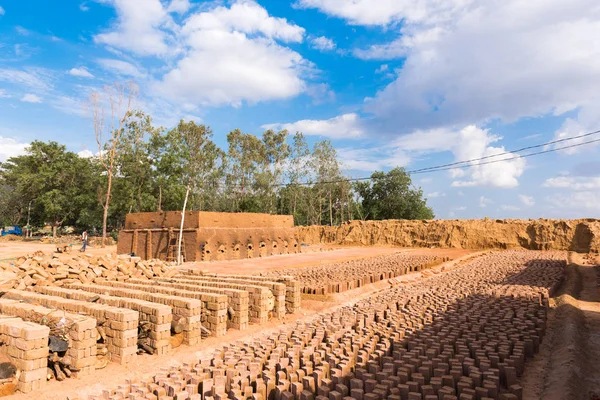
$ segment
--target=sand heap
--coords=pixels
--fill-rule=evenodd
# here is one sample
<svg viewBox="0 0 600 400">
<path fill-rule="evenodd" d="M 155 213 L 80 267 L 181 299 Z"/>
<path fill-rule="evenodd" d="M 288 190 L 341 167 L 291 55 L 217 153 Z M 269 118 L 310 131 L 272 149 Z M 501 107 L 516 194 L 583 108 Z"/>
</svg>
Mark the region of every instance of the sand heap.
<svg viewBox="0 0 600 400">
<path fill-rule="evenodd" d="M 47 255 L 41 252 L 37 252 L 33 254 L 21 257 L 14 261 L 0 263 L 0 273 L 2 288 L 24 289 L 35 286 L 61 286 L 74 283 L 88 284 L 93 282 L 123 280 L 131 278 L 141 278 L 148 279 L 156 277 L 172 277 L 178 273 L 177 269 L 168 263 L 158 260 L 143 261 L 137 257 L 122 257 L 96 256 L 84 254 L 61 254 Z"/>
<path fill-rule="evenodd" d="M 477 249 L 496 248 L 500 249 L 521 248 L 536 250 L 567 250 L 585 253 L 600 251 L 600 220 L 592 219 L 568 220 L 497 220 L 486 219 L 482 220 L 444 220 L 422 221 L 397 220 L 375 221 L 352 221 L 337 227 L 320 226 L 302 227 L 296 228 L 300 242 L 309 243 L 324 243 L 346 245 L 390 245 L 406 247 L 460 248 Z"/>
</svg>

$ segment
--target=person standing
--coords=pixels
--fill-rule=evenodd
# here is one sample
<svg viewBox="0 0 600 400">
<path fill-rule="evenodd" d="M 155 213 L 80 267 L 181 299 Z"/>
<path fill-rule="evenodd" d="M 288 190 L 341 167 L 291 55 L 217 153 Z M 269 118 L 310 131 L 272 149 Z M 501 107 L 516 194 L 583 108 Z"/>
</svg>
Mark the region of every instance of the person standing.
<svg viewBox="0 0 600 400">
<path fill-rule="evenodd" d="M 84 230 L 81 236 L 81 237 L 83 244 L 82 248 L 80 250 L 81 252 L 85 252 L 87 245 L 88 239 L 88 235 L 87 230 Z"/>
</svg>

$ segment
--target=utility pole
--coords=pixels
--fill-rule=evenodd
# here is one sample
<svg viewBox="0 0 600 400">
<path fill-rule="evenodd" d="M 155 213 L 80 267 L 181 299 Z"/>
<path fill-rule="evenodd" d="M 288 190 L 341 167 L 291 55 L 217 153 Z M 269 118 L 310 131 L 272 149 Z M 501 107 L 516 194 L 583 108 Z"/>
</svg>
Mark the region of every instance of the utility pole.
<svg viewBox="0 0 600 400">
<path fill-rule="evenodd" d="M 30 200 L 28 207 L 28 213 L 26 229 L 27 229 L 26 237 L 31 237 L 30 226 L 30 214 L 31 206 L 31 202 Z"/>
</svg>

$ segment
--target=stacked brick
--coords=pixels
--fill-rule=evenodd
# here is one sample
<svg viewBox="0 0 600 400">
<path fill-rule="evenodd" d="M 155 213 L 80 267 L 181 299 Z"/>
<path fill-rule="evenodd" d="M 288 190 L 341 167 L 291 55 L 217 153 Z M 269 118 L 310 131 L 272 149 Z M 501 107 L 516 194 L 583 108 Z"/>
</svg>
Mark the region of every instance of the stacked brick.
<svg viewBox="0 0 600 400">
<path fill-rule="evenodd" d="M 155 277 L 170 277 L 176 275 L 178 270 L 169 264 L 159 260 L 142 261 L 139 257 L 121 257 L 115 258 L 108 256 L 96 256 L 85 254 L 60 254 L 48 255 L 38 252 L 31 255 L 20 257 L 13 262 L 5 263 L 0 263 L 0 270 L 14 275 L 13 287 L 20 290 L 35 286 L 61 286 L 72 283 L 78 283 L 89 284 L 101 279 L 116 280 L 124 280 L 132 277 L 149 279 Z"/>
<path fill-rule="evenodd" d="M 83 301 L 87 302 L 94 301 L 94 302 L 120 308 L 133 310 L 139 313 L 139 323 L 145 337 L 144 343 L 154 351 L 154 354 L 162 355 L 167 353 L 170 349 L 170 345 L 172 314 L 171 308 L 166 305 L 137 299 L 95 294 L 97 293 L 53 287 L 35 287 L 36 292 L 53 296 L 59 296 L 68 299 Z M 136 345 L 140 342 L 136 341 Z"/>
<path fill-rule="evenodd" d="M 249 322 L 258 323 L 265 323 L 269 321 L 270 312 L 274 309 L 275 303 L 275 299 L 271 291 L 266 287 L 255 285 L 230 283 L 215 279 L 215 281 L 203 281 L 181 278 L 157 278 L 154 282 L 160 282 L 161 285 L 184 285 L 182 288 L 190 290 L 204 290 L 207 288 L 232 289 L 248 291 L 249 297 L 248 314 Z"/>
<path fill-rule="evenodd" d="M 366 259 L 288 270 L 261 272 L 260 276 L 271 278 L 276 280 L 285 276 L 292 276 L 301 282 L 302 287 L 301 292 L 305 294 L 318 295 L 326 295 L 350 290 L 383 280 L 390 279 L 413 272 L 429 269 L 447 260 L 447 258 L 440 258 L 436 256 L 420 255 L 412 255 L 404 253 L 398 253 L 387 255 Z"/>
<path fill-rule="evenodd" d="M 9 290 L 3 297 L 7 299 L 21 300 L 26 302 L 39 304 L 46 307 L 59 309 L 74 313 L 81 313 L 96 319 L 98 325 L 106 335 L 106 345 L 110 359 L 115 362 L 124 364 L 130 362 L 136 356 L 139 320 L 139 313 L 133 310 L 115 307 L 109 305 L 66 299 L 62 297 L 45 295 L 32 292 L 16 290 Z M 96 347 L 89 349 L 90 354 L 84 353 L 85 357 L 91 357 L 96 356 Z"/>
<path fill-rule="evenodd" d="M 155 293 L 162 293 L 198 299 L 203 301 L 203 305 L 202 326 L 208 330 L 212 336 L 220 337 L 226 334 L 227 327 L 228 307 L 228 298 L 224 291 L 216 290 L 214 292 L 200 288 L 194 287 L 188 288 L 184 285 L 166 283 L 162 282 L 131 279 L 125 283 L 119 282 L 106 282 L 106 284 L 117 287 L 131 288 L 135 288 Z M 240 299 L 243 299 L 243 293 L 237 293 Z"/>
<path fill-rule="evenodd" d="M 285 316 L 286 312 L 286 295 L 287 291 L 285 283 L 267 279 L 257 280 L 250 277 L 243 276 L 208 274 L 202 274 L 200 275 L 188 273 L 174 278 L 197 280 L 199 282 L 206 282 L 211 283 L 215 282 L 225 284 L 241 285 L 247 288 L 249 284 L 253 286 L 262 286 L 268 288 L 271 292 L 274 298 L 274 304 L 272 316 L 276 318 L 281 318 Z"/>
<path fill-rule="evenodd" d="M 200 343 L 201 333 L 200 325 L 201 321 L 202 301 L 179 296 L 168 295 L 157 293 L 151 293 L 141 290 L 117 288 L 95 284 L 96 285 L 70 284 L 69 288 L 93 293 L 137 299 L 169 306 L 172 310 L 173 316 L 179 317 L 177 322 L 183 325 L 183 343 L 190 345 L 194 345 Z"/>
<path fill-rule="evenodd" d="M 286 287 L 285 292 L 285 303 L 286 313 L 293 314 L 300 311 L 301 305 L 301 298 L 302 290 L 301 283 L 291 276 L 281 275 L 276 278 L 247 275 L 237 275 L 217 274 L 209 273 L 205 271 L 197 269 L 181 270 L 182 275 L 177 275 L 182 277 L 195 276 L 211 276 L 223 278 L 229 278 L 243 281 L 251 283 L 259 282 L 262 283 L 266 283 L 275 281 L 279 283 L 283 283 Z"/>
<path fill-rule="evenodd" d="M 232 344 L 214 352 L 212 356 L 192 364 L 162 369 L 152 380 L 123 385 L 117 390 L 105 392 L 102 399 L 140 398 L 217 399 L 339 400 L 349 397 L 360 400 L 390 399 L 395 400 L 478 400 L 483 399 L 522 400 L 522 390 L 519 380 L 528 359 L 534 356 L 545 333 L 548 299 L 563 278 L 566 253 L 510 251 L 486 256 L 429 279 L 382 291 L 377 295 L 331 313 L 321 314 L 263 338 Z"/>
<path fill-rule="evenodd" d="M 51 330 L 53 334 L 58 335 L 68 340 L 69 347 L 64 357 L 69 364 L 71 370 L 76 377 L 84 376 L 90 374 L 95 370 L 96 358 L 96 345 L 97 339 L 96 320 L 87 316 L 56 310 L 42 306 L 24 303 L 14 300 L 0 299 L 0 314 L 21 318 L 26 321 L 34 322 L 39 324 L 48 326 Z"/>
<path fill-rule="evenodd" d="M 49 348 L 48 349 L 49 328 L 45 326 L 25 321 L 19 318 L 0 315 L 0 342 L 2 346 L 0 350 L 17 369 L 18 373 L 18 377 L 16 388 L 22 392 L 27 393 L 39 389 L 45 384 L 46 380 Z"/>
</svg>

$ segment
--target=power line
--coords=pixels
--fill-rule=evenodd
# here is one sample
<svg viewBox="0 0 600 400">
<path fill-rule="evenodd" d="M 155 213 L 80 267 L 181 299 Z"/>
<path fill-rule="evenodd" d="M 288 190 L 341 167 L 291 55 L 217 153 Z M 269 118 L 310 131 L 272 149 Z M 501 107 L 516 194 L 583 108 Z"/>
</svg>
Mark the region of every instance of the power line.
<svg viewBox="0 0 600 400">
<path fill-rule="evenodd" d="M 419 169 L 412 171 L 412 173 L 420 173 L 421 171 L 434 170 L 441 168 L 453 166 L 461 164 L 474 162 L 478 161 L 510 154 L 519 153 L 524 151 L 542 147 L 571 140 L 573 140 L 589 136 L 600 133 L 600 129 L 596 131 L 572 137 L 560 139 L 548 142 L 541 144 L 529 146 L 518 149 L 496 154 L 478 158 L 468 160 L 460 161 L 442 165 L 432 167 L 428 167 Z"/>
<path fill-rule="evenodd" d="M 441 165 L 414 170 L 406 171 L 409 174 L 418 174 L 442 171 L 453 169 L 463 169 L 481 165 L 485 165 L 514 160 L 520 158 L 526 158 L 543 154 L 574 148 L 593 143 L 600 142 L 600 138 L 592 140 L 562 147 L 520 155 L 516 155 L 513 157 L 488 161 L 472 165 L 454 166 L 460 163 L 464 163 L 477 161 L 487 159 L 493 156 L 487 156 L 476 159 L 454 163 Z M 360 177 L 358 178 L 350 178 L 312 183 L 308 182 L 296 183 L 296 185 L 305 186 L 321 184 L 329 184 L 347 182 L 354 182 L 371 180 L 371 177 Z M 597 131 L 569 138 L 562 139 L 538 145 L 532 146 L 514 151 L 524 151 L 528 149 L 543 147 L 552 144 L 589 136 L 600 132 Z M 291 184 L 287 183 L 285 184 L 275 184 L 274 187 L 283 187 Z M 506 152 L 495 155 L 496 156 L 512 154 L 514 152 Z"/>
</svg>

